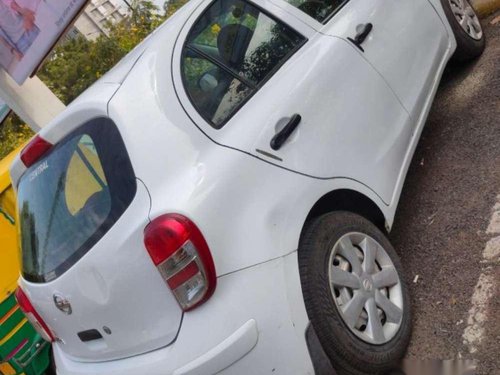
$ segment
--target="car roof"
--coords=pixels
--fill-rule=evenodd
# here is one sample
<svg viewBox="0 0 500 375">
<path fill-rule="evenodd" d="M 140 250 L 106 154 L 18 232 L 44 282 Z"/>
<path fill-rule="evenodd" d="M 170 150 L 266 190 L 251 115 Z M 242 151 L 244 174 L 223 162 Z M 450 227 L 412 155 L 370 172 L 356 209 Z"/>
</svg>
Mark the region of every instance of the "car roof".
<svg viewBox="0 0 500 375">
<path fill-rule="evenodd" d="M 192 0 L 187 3 L 148 36 L 123 58 L 109 71 L 94 84 L 105 83 L 122 83 L 146 50 L 160 40 L 164 40 L 166 38 L 176 39 L 183 26 L 192 13 L 204 0 Z M 168 24 L 170 29 L 174 28 L 177 32 L 162 33 L 161 30 Z M 165 64 L 170 66 L 170 62 L 166 61 Z"/>
</svg>

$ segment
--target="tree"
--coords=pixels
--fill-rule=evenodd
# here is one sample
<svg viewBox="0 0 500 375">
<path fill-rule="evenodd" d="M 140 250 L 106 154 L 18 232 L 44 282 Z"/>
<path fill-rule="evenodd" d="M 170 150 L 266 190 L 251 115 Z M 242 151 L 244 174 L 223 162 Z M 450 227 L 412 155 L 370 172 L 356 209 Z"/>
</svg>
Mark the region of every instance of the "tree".
<svg viewBox="0 0 500 375">
<path fill-rule="evenodd" d="M 37 74 L 40 79 L 67 105 L 105 73 L 163 22 L 189 0 L 170 0 L 165 3 L 162 11 L 150 0 L 132 0 L 131 5 L 132 11 L 130 16 L 115 24 L 108 24 L 109 36 L 100 36 L 96 41 L 90 41 L 81 36 L 71 39 L 64 39 L 56 47 Z M 5 156 L 33 136 L 32 130 L 15 115 L 11 114 L 0 127 L 0 159 Z"/>
<path fill-rule="evenodd" d="M 164 4 L 164 12 L 165 18 L 169 18 L 171 16 L 180 8 L 189 1 L 187 0 L 169 0 L 171 1 L 166 1 Z"/>
<path fill-rule="evenodd" d="M 29 140 L 33 135 L 33 131 L 16 116 L 11 113 L 3 122 L 0 126 L 0 159 L 2 159 L 18 147 Z"/>
<path fill-rule="evenodd" d="M 171 0 L 165 3 L 163 12 L 150 0 L 133 0 L 131 4 L 132 14 L 118 23 L 108 25 L 109 33 L 108 37 L 103 35 L 94 41 L 87 40 L 82 36 L 61 42 L 55 49 L 38 74 L 39 78 L 67 105 L 118 62 L 122 58 L 177 10 L 188 1 L 186 0 Z"/>
</svg>

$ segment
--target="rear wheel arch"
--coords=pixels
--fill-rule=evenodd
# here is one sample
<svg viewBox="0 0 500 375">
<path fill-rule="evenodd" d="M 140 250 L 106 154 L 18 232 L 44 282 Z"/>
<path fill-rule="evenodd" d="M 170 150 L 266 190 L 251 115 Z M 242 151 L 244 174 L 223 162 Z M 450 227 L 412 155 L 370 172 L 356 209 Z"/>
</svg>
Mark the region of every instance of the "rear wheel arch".
<svg viewBox="0 0 500 375">
<path fill-rule="evenodd" d="M 364 217 L 377 226 L 382 232 L 387 233 L 386 224 L 386 217 L 381 209 L 372 199 L 361 193 L 350 189 L 337 189 L 339 190 L 334 190 L 324 195 L 313 205 L 308 214 L 302 229 L 302 233 L 309 222 L 313 219 L 326 213 L 334 211 L 346 211 L 354 213 Z"/>
</svg>

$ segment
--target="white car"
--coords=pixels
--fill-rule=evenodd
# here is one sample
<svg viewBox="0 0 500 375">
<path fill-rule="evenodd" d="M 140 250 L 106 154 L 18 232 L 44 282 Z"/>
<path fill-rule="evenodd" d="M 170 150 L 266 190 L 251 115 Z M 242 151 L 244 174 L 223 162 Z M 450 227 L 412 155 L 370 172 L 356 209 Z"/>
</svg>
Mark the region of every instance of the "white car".
<svg viewBox="0 0 500 375">
<path fill-rule="evenodd" d="M 466 0 L 350 0 L 192 0 L 36 136 L 10 168 L 17 189 L 23 261 L 18 298 L 22 308 L 47 340 L 52 341 L 58 375 L 100 375 L 319 374 L 326 363 L 354 374 L 379 374 L 395 365 L 405 352 L 411 332 L 409 296 L 398 256 L 387 239 L 407 170 L 448 59 L 467 60 L 479 55 L 485 44 L 479 21 Z"/>
</svg>

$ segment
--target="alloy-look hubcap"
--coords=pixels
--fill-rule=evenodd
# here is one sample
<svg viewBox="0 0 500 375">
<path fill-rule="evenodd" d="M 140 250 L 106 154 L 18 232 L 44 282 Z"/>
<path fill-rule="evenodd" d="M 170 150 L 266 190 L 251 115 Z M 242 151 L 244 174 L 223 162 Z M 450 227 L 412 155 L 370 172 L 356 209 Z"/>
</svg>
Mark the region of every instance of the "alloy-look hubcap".
<svg viewBox="0 0 500 375">
<path fill-rule="evenodd" d="M 479 20 L 475 12 L 472 8 L 467 0 L 448 0 L 450 4 L 453 13 L 458 22 L 464 31 L 472 38 L 476 40 L 481 40 L 483 33 L 482 28 Z"/>
<path fill-rule="evenodd" d="M 353 232 L 344 235 L 334 246 L 329 257 L 329 279 L 331 291 L 337 308 L 345 323 L 354 334 L 367 343 L 380 345 L 390 341 L 396 334 L 401 326 L 403 315 L 403 301 L 401 281 L 394 265 L 386 251 L 379 243 L 369 236 L 361 233 Z"/>
</svg>

